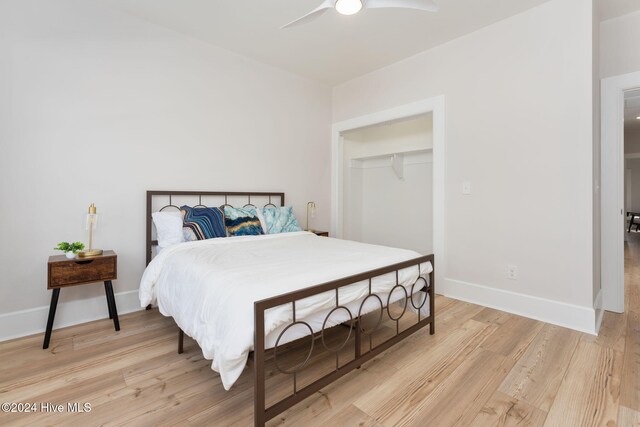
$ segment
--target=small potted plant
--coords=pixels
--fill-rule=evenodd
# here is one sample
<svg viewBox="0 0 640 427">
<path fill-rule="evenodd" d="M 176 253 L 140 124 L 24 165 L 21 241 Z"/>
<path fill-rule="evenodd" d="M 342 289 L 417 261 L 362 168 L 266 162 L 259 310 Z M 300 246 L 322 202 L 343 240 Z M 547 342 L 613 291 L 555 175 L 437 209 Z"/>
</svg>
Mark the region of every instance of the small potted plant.
<svg viewBox="0 0 640 427">
<path fill-rule="evenodd" d="M 54 250 L 59 250 L 64 252 L 67 258 L 72 259 L 77 258 L 77 252 L 82 251 L 85 247 L 83 243 L 79 242 L 70 243 L 68 242 L 61 242 Z"/>
</svg>

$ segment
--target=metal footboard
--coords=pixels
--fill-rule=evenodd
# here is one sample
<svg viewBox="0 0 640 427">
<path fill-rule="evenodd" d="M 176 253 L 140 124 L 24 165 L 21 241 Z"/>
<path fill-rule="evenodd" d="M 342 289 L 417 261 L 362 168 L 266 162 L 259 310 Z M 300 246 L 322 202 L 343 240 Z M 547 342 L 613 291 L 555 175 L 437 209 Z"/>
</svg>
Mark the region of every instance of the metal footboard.
<svg viewBox="0 0 640 427">
<path fill-rule="evenodd" d="M 378 355 L 425 326 L 429 325 L 431 334 L 435 333 L 435 309 L 434 304 L 435 290 L 435 267 L 433 255 L 427 255 L 407 261 L 293 292 L 255 302 L 254 308 L 255 322 L 254 353 L 254 418 L 256 426 L 264 426 L 266 422 Z M 320 331 L 316 332 L 307 322 L 296 319 L 296 302 L 309 297 L 335 290 L 335 306 L 327 315 Z M 310 331 L 307 340 L 311 343 L 300 361 L 291 367 L 283 367 L 278 360 L 279 348 L 286 348 L 285 344 L 280 344 L 286 332 L 297 325 Z M 291 303 L 294 320 L 284 328 L 278 337 L 274 348 L 265 350 L 265 310 Z M 266 395 L 267 370 L 266 365 L 268 361 L 272 362 L 275 372 L 287 375 L 291 378 L 291 393 L 267 406 Z M 299 383 L 299 375 L 308 365 L 313 356 L 320 351 L 335 355 L 335 368 L 302 386 Z M 341 288 L 363 281 L 369 281 L 369 293 L 361 302 L 357 314 L 340 303 L 339 296 Z M 351 320 L 344 323 L 350 328 L 346 338 L 334 344 L 327 337 L 327 325 L 331 316 L 340 311 Z M 396 284 L 388 294 L 385 300 L 372 291 L 372 280 L 376 277 L 396 272 Z M 412 284 L 410 292 L 398 281 L 398 271 L 416 265 L 419 270 L 418 279 Z M 384 315 L 390 324 L 395 323 L 395 328 L 391 327 L 391 336 L 383 340 L 374 340 L 374 334 L 381 326 Z M 420 273 L 420 264 L 430 262 L 433 267 L 428 282 Z M 379 313 L 370 312 L 365 315 L 363 308 L 368 300 L 377 301 Z M 391 307 L 392 294 L 404 291 L 404 304 L 395 304 L 395 311 Z M 340 356 L 348 345 L 353 345 L 352 357 L 348 361 L 341 363 Z M 429 316 L 422 315 L 422 309 L 428 299 L 429 305 Z M 417 290 L 426 292 L 424 299 L 415 301 L 414 295 L 421 295 Z M 410 312 L 415 314 L 415 321 L 405 322 Z M 366 325 L 367 321 L 374 325 Z"/>
</svg>

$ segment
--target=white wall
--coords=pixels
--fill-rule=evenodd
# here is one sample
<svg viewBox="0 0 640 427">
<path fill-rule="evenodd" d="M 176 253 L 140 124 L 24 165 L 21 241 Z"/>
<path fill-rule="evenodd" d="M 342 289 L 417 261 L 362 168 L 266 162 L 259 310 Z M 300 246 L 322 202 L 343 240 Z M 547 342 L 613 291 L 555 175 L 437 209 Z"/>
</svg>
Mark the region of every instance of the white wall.
<svg viewBox="0 0 640 427">
<path fill-rule="evenodd" d="M 440 292 L 583 330 L 594 330 L 593 294 L 593 85 L 593 22 L 591 2 L 579 0 L 554 0 L 476 32 L 336 87 L 333 93 L 333 121 L 337 122 L 443 94 L 446 102 L 446 193 L 445 260 L 436 260 L 437 268 L 444 269 L 445 283 L 437 284 Z M 519 266 L 519 280 L 506 279 L 507 263 Z M 471 181 L 473 193 L 470 197 L 460 194 L 463 181 Z"/>
<path fill-rule="evenodd" d="M 433 254 L 433 161 L 431 153 L 419 155 L 410 155 L 405 158 L 404 179 L 399 181 L 390 167 L 366 167 L 362 169 L 363 176 L 362 231 L 362 242 L 409 249 L 422 254 Z"/>
<path fill-rule="evenodd" d="M 433 253 L 433 160 L 431 150 L 433 146 L 433 116 L 429 114 L 409 119 L 368 127 L 343 134 L 343 182 L 345 187 L 343 193 L 343 238 L 370 243 L 411 249 L 423 254 Z M 404 176 L 401 180 L 396 176 L 391 166 L 391 154 L 403 153 Z"/>
<path fill-rule="evenodd" d="M 112 10 L 100 8 L 97 2 L 70 1 L 0 1 L 0 236 L 0 339 L 44 329 L 50 294 L 46 289 L 46 261 L 56 243 L 65 240 L 87 240 L 83 220 L 88 204 L 96 202 L 101 217 L 95 245 L 116 250 L 119 256 L 119 280 L 114 284 L 123 311 L 135 309 L 136 291 L 145 263 L 145 191 L 151 189 L 284 191 L 302 222 L 307 200 L 316 200 L 318 209 L 315 228 L 329 229 L 331 89 Z M 94 285 L 62 290 L 56 326 L 107 316 L 102 286 Z"/>
<path fill-rule="evenodd" d="M 640 70 L 640 50 L 638 47 L 638 40 L 640 40 L 640 11 L 602 22 L 600 26 L 600 77 L 603 78 L 634 72 Z"/>
</svg>

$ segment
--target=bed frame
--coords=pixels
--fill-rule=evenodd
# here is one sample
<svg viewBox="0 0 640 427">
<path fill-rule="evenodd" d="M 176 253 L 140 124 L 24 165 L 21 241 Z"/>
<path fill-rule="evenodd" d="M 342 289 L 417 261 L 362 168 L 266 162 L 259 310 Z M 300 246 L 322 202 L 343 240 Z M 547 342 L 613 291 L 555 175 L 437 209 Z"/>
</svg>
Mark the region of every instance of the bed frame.
<svg viewBox="0 0 640 427">
<path fill-rule="evenodd" d="M 254 302 L 255 329 L 253 358 L 254 372 L 254 426 L 262 426 L 275 417 L 386 350 L 423 327 L 429 326 L 430 335 L 435 333 L 435 267 L 433 254 L 373 270 Z M 252 200 L 266 201 L 265 205 L 275 206 L 272 200 L 279 200 L 281 207 L 285 204 L 285 193 L 267 192 L 205 192 L 183 191 L 147 191 L 147 220 L 146 256 L 147 264 L 151 261 L 153 248 L 158 243 L 153 239 L 152 218 L 154 198 L 163 198 L 169 203 L 156 210 L 162 210 L 170 207 L 179 208 L 172 204 L 176 197 L 185 196 L 198 201 L 198 206 L 205 206 L 207 198 L 217 197 L 225 206 L 232 199 L 246 198 L 247 202 L 244 206 L 253 205 Z M 326 317 L 321 331 L 314 333 L 309 324 L 296 319 L 296 301 L 318 294 L 335 291 L 335 306 Z M 265 349 L 265 339 L 264 328 L 264 315 L 266 310 L 285 304 L 292 304 L 293 320 L 278 336 L 274 349 Z M 335 369 L 299 388 L 298 375 L 309 363 L 315 350 L 318 346 L 335 355 Z M 289 376 L 292 382 L 292 393 L 267 407 L 266 401 L 267 361 L 272 360 L 276 371 Z M 338 310 L 345 310 L 351 320 L 344 325 L 349 327 L 347 338 L 337 347 L 329 346 L 325 337 L 325 326 L 331 315 Z M 361 281 L 369 282 L 369 292 L 360 305 L 358 313 L 353 313 L 339 302 L 339 289 Z M 290 347 L 305 340 L 311 342 L 305 360 L 290 369 L 282 368 L 278 363 L 278 348 Z M 417 266 L 420 274 L 420 265 L 430 261 L 433 267 L 428 282 L 421 274 L 411 288 L 411 297 L 398 281 L 398 271 L 408 267 Z M 396 284 L 389 293 L 386 301 L 371 291 L 372 278 L 395 272 Z M 395 321 L 395 335 L 383 341 L 374 343 L 373 335 L 381 325 L 385 310 L 390 321 Z M 366 301 L 372 299 L 377 300 L 380 307 L 375 324 L 371 327 L 365 325 L 362 310 Z M 285 332 L 296 325 L 309 329 L 310 335 L 285 345 L 279 344 Z M 404 303 L 400 315 L 391 312 L 391 297 L 397 291 L 404 292 Z M 416 286 L 428 294 L 429 316 L 421 317 L 421 309 L 428 300 L 414 301 Z M 400 323 L 406 314 L 409 303 L 414 308 L 417 319 L 412 325 L 401 330 Z M 340 364 L 340 353 L 349 344 L 353 345 L 353 359 Z M 179 334 L 178 352 L 182 354 L 184 334 L 180 329 Z M 373 311 L 366 315 L 371 318 Z M 354 331 L 354 340 L 350 338 Z"/>
</svg>

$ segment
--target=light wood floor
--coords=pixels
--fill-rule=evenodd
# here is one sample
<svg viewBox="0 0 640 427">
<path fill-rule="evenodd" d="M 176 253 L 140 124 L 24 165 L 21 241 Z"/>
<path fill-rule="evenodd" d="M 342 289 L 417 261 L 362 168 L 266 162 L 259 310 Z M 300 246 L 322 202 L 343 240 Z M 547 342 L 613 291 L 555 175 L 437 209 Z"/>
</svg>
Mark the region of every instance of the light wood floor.
<svg viewBox="0 0 640 427">
<path fill-rule="evenodd" d="M 640 426 L 640 235 L 634 235 L 626 251 L 627 313 L 620 315 L 606 313 L 599 338 L 536 321 L 441 297 L 437 298 L 437 332 L 432 337 L 426 328 L 274 420 L 269 425 L 388 426 L 395 425 L 436 426 L 529 426 Z M 103 425 L 252 425 L 252 390 L 250 371 L 246 371 L 230 392 L 224 391 L 217 376 L 192 341 L 187 339 L 183 356 L 176 353 L 176 329 L 172 322 L 154 310 L 122 316 L 120 333 L 113 332 L 111 321 L 104 320 L 55 331 L 50 350 L 41 350 L 42 335 L 0 343 L 0 402 L 87 402 L 92 404 L 92 412 L 83 414 L 0 414 L 0 425 Z"/>
</svg>

